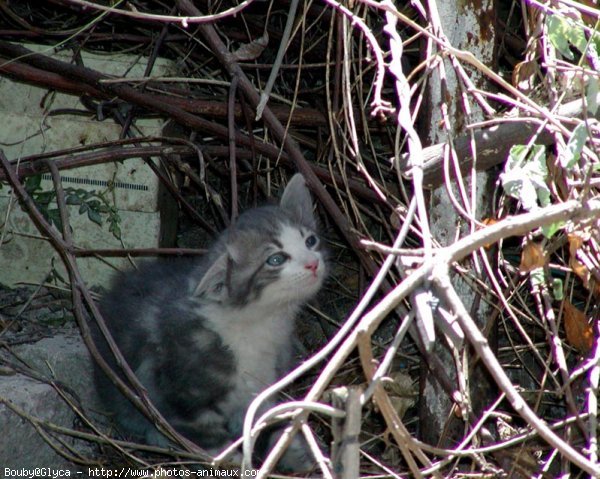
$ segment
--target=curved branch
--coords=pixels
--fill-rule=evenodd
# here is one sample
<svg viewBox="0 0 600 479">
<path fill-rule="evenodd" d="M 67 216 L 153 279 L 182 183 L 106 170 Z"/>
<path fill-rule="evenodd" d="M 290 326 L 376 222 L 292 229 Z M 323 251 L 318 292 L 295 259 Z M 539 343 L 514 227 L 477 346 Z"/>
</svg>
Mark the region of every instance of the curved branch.
<svg viewBox="0 0 600 479">
<path fill-rule="evenodd" d="M 84 0 L 62 0 L 68 4 L 80 6 L 85 9 L 91 9 L 145 21 L 163 22 L 172 23 L 180 23 L 185 29 L 190 24 L 198 24 L 215 22 L 222 19 L 238 14 L 255 0 L 244 0 L 238 5 L 216 14 L 208 15 L 200 15 L 188 17 L 155 14 L 145 13 L 137 11 L 130 11 L 119 9 L 115 7 L 110 7 Z"/>
</svg>

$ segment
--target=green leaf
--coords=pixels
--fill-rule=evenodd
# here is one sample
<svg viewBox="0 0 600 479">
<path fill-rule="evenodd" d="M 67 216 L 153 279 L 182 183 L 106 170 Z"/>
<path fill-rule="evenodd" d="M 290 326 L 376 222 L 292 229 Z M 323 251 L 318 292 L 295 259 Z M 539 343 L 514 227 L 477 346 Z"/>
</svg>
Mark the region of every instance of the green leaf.
<svg viewBox="0 0 600 479">
<path fill-rule="evenodd" d="M 51 271 L 51 276 L 50 280 L 56 282 L 58 279 L 58 282 L 65 284 L 67 284 L 67 282 L 57 269 L 53 266 L 52 270 Z"/>
<path fill-rule="evenodd" d="M 546 24 L 548 31 L 548 36 L 553 46 L 567 59 L 573 60 L 574 56 L 569 47 L 569 43 L 568 39 L 569 35 L 568 31 L 569 29 L 569 25 L 566 19 L 558 15 L 548 15 L 546 18 Z"/>
<path fill-rule="evenodd" d="M 529 273 L 530 280 L 532 284 L 532 286 L 541 286 L 545 284 L 546 282 L 546 275 L 544 269 L 545 268 L 540 267 L 536 268 Z"/>
<path fill-rule="evenodd" d="M 576 23 L 570 19 L 554 14 L 546 17 L 546 23 L 548 31 L 548 37 L 555 48 L 566 58 L 570 60 L 574 60 L 574 56 L 569 46 L 575 47 L 580 53 L 584 53 L 587 47 L 597 51 L 595 40 L 597 39 L 595 34 L 588 47 L 588 43 L 583 26 Z"/>
<path fill-rule="evenodd" d="M 55 195 L 53 191 L 49 191 L 45 192 L 41 192 L 34 195 L 34 200 L 38 203 L 42 205 L 48 205 L 53 199 Z"/>
<path fill-rule="evenodd" d="M 563 168 L 572 168 L 579 161 L 582 149 L 588 136 L 588 130 L 585 122 L 581 122 L 574 130 L 565 150 L 565 154 L 560 159 L 560 163 Z"/>
<path fill-rule="evenodd" d="M 542 226 L 541 230 L 542 230 L 543 235 L 548 239 L 549 239 L 560 230 L 565 226 L 565 222 L 561 221 L 557 222 L 556 222 L 549 225 Z"/>
<path fill-rule="evenodd" d="M 62 223 L 60 215 L 58 209 L 48 209 L 47 212 L 48 220 L 55 225 L 58 229 L 62 229 Z"/>
<path fill-rule="evenodd" d="M 594 31 L 586 36 L 585 26 L 579 22 L 574 21 L 573 19 L 554 14 L 546 17 L 546 23 L 548 31 L 548 37 L 555 48 L 566 58 L 570 60 L 574 59 L 573 53 L 570 47 L 573 47 L 582 54 L 588 54 L 596 58 L 600 55 L 600 32 Z"/>
<path fill-rule="evenodd" d="M 501 181 L 506 194 L 520 201 L 525 209 L 529 211 L 535 209 L 539 206 L 546 206 L 550 204 L 551 198 L 550 191 L 547 185 L 548 170 L 546 163 L 546 151 L 544 145 L 535 145 L 529 149 L 526 145 L 515 145 L 510 149 L 509 157 L 506 163 L 504 171 L 500 176 Z"/>
<path fill-rule="evenodd" d="M 79 209 L 79 214 L 82 214 L 88 211 L 89 207 L 87 203 L 82 203 Z"/>
<path fill-rule="evenodd" d="M 73 194 L 69 194 L 66 198 L 66 203 L 69 205 L 78 205 L 82 204 L 82 201 L 80 197 L 76 194 L 72 193 Z"/>
<path fill-rule="evenodd" d="M 91 208 L 88 208 L 87 213 L 90 220 L 100 226 L 102 226 L 102 219 L 101 214 L 97 211 Z"/>
<path fill-rule="evenodd" d="M 42 178 L 41 174 L 37 174 L 39 175 L 35 175 L 28 177 L 25 181 L 25 182 L 24 186 L 26 190 L 30 195 L 40 188 Z"/>
<path fill-rule="evenodd" d="M 120 240 L 121 238 L 121 230 L 119 225 L 118 222 L 111 222 L 109 229 L 109 233 L 110 231 L 116 239 Z"/>
<path fill-rule="evenodd" d="M 579 52 L 584 53 L 588 44 L 583 27 L 582 25 L 579 25 L 570 20 L 566 20 L 570 27 L 567 29 L 568 39 L 569 41 Z"/>
<path fill-rule="evenodd" d="M 562 279 L 558 278 L 554 278 L 552 281 L 552 294 L 555 300 L 558 301 L 562 301 L 564 297 L 564 290 L 563 283 Z"/>
</svg>

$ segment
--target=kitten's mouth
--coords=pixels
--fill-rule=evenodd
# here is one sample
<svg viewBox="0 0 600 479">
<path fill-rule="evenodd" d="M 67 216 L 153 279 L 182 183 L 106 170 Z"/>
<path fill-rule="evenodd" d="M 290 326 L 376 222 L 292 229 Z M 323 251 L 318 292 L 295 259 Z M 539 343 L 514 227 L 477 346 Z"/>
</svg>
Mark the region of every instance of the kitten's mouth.
<svg viewBox="0 0 600 479">
<path fill-rule="evenodd" d="M 319 271 L 314 271 L 308 278 L 308 280 L 311 286 L 320 285 L 322 282 L 324 277 L 323 272 Z"/>
<path fill-rule="evenodd" d="M 312 273 L 305 275 L 302 281 L 303 286 L 299 286 L 302 288 L 306 288 L 311 291 L 316 290 L 321 286 L 323 275 L 318 273 Z M 299 284 L 297 284 L 294 289 L 298 288 Z"/>
</svg>

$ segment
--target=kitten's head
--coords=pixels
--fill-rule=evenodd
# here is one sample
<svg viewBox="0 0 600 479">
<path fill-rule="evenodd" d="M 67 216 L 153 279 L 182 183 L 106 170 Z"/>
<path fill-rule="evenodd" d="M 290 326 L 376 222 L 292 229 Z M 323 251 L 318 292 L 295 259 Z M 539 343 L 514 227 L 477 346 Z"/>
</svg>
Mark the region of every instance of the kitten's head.
<svg viewBox="0 0 600 479">
<path fill-rule="evenodd" d="M 316 233 L 316 222 L 312 210 L 312 201 L 303 176 L 297 173 L 289 182 L 278 206 L 266 206 L 250 210 L 240 215 L 234 226 L 224 232 L 212 249 L 212 255 L 215 259 L 196 287 L 195 294 L 203 299 L 239 307 L 252 302 L 285 307 L 299 305 L 305 302 L 319 290 L 326 274 L 326 269 L 321 241 Z"/>
</svg>

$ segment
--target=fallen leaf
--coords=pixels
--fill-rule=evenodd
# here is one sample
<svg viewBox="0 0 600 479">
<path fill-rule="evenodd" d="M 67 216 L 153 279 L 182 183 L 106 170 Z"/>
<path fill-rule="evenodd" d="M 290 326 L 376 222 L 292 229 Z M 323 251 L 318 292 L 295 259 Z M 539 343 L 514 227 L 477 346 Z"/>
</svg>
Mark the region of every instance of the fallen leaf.
<svg viewBox="0 0 600 479">
<path fill-rule="evenodd" d="M 584 242 L 584 240 L 580 234 L 574 233 L 568 233 L 567 237 L 569 244 L 569 251 L 572 257 L 576 256 L 578 250 L 583 246 Z"/>
<path fill-rule="evenodd" d="M 490 226 L 495 224 L 501 221 L 495 218 L 485 218 L 482 220 L 482 224 L 483 224 L 486 226 Z"/>
<path fill-rule="evenodd" d="M 482 224 L 486 226 L 491 226 L 499 222 L 500 221 L 499 219 L 491 218 L 486 218 L 482 220 Z M 486 250 L 491 248 L 492 247 L 494 243 L 488 243 L 483 246 Z"/>
<path fill-rule="evenodd" d="M 241 45 L 238 49 L 233 52 L 233 56 L 236 61 L 251 61 L 257 59 L 268 45 L 269 41 L 268 33 L 267 35 L 266 31 L 264 35 L 248 43 Z"/>
<path fill-rule="evenodd" d="M 528 273 L 545 265 L 547 260 L 546 255 L 541 243 L 530 241 L 525 244 L 523 249 L 519 269 L 521 273 Z"/>
<path fill-rule="evenodd" d="M 401 372 L 392 372 L 388 378 L 383 382 L 384 388 L 388 394 L 391 403 L 399 417 L 401 420 L 405 415 L 407 410 L 415 404 L 418 393 L 414 381 L 408 374 Z"/>
<path fill-rule="evenodd" d="M 590 272 L 587 267 L 573 256 L 571 256 L 569 260 L 569 266 L 572 270 L 574 274 L 578 276 L 586 289 L 589 289 L 589 284 L 591 276 Z"/>
<path fill-rule="evenodd" d="M 593 345 L 594 337 L 593 330 L 584 313 L 572 305 L 566 298 L 564 301 L 564 323 L 567 342 L 581 353 L 586 354 L 590 351 Z"/>
<path fill-rule="evenodd" d="M 581 280 L 584 287 L 597 295 L 600 294 L 600 289 L 588 267 L 581 261 L 577 257 L 579 251 L 582 250 L 580 254 L 585 256 L 585 251 L 583 251 L 583 246 L 589 239 L 589 235 L 578 231 L 567 234 L 569 245 L 569 266 L 575 275 Z"/>
<path fill-rule="evenodd" d="M 520 90 L 526 93 L 532 91 L 536 84 L 536 78 L 541 73 L 537 61 L 523 61 L 514 66 L 512 78 L 512 84 Z"/>
</svg>

